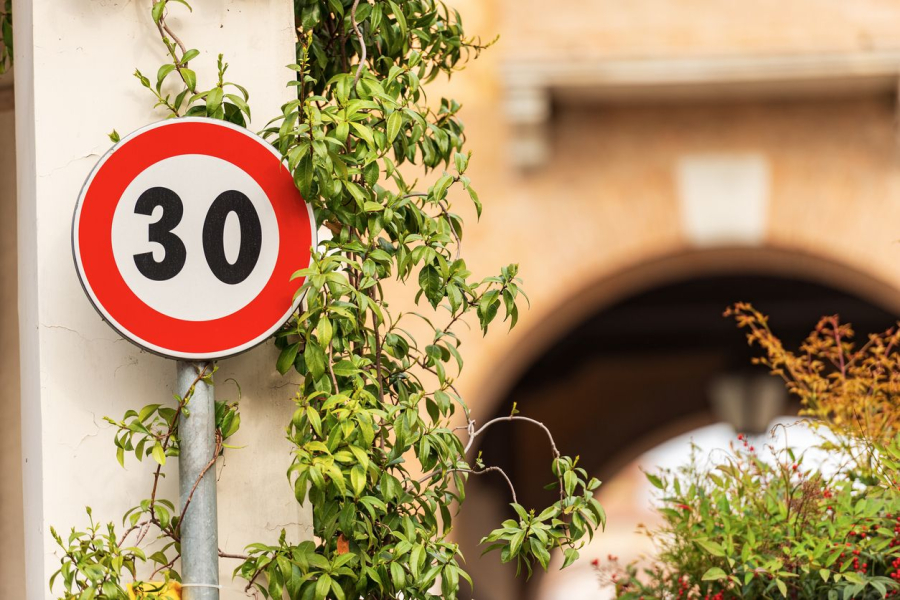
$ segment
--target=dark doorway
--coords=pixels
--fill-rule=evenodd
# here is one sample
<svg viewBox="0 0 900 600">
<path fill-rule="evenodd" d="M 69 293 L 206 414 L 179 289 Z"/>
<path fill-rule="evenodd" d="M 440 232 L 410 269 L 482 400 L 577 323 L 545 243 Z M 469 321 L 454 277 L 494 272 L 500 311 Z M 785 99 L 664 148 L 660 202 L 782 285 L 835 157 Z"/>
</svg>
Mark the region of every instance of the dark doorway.
<svg viewBox="0 0 900 600">
<path fill-rule="evenodd" d="M 594 313 L 541 354 L 514 384 L 493 416 L 508 416 L 515 402 L 521 414 L 540 420 L 552 430 L 561 453 L 580 456 L 580 466 L 601 479 L 610 479 L 619 468 L 659 440 L 660 431 L 675 435 L 678 422 L 714 422 L 709 400 L 711 384 L 724 375 L 765 375 L 766 368 L 750 363 L 757 350 L 749 347 L 744 333 L 736 328 L 734 320 L 721 316 L 725 308 L 737 301 L 748 301 L 771 317 L 770 326 L 789 348 L 796 348 L 814 327 L 820 316 L 836 314 L 854 325 L 858 340 L 865 340 L 867 334 L 893 327 L 899 317 L 854 295 L 818 283 L 777 276 L 747 275 L 722 275 L 696 278 L 644 290 Z M 501 466 L 514 482 L 521 505 L 539 509 L 553 502 L 556 492 L 542 488 L 553 479 L 549 469 L 550 447 L 540 431 L 525 425 L 500 423 L 479 449 L 486 464 Z M 481 478 L 472 484 L 504 506 L 509 494 L 502 479 Z M 522 586 L 519 598 L 528 598 L 537 585 Z M 508 600 L 484 595 L 484 585 L 476 595 L 479 600 Z M 477 557 L 480 551 L 469 546 L 466 557 Z M 796 413 L 796 406 L 786 408 Z"/>
</svg>

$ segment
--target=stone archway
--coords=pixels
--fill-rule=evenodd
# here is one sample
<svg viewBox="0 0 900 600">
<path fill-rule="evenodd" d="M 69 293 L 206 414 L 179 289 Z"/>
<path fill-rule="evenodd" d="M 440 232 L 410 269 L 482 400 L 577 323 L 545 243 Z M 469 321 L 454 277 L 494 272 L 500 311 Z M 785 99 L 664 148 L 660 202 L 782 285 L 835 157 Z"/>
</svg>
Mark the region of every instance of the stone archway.
<svg viewBox="0 0 900 600">
<path fill-rule="evenodd" d="M 900 314 L 900 298 L 890 285 L 840 263 L 778 249 L 723 248 L 714 250 L 691 251 L 646 262 L 578 290 L 523 337 L 510 354 L 497 361 L 492 384 L 479 389 L 491 392 L 476 409 L 480 420 L 508 414 L 514 401 L 522 413 L 546 423 L 554 433 L 562 453 L 581 454 L 582 466 L 604 479 L 657 443 L 714 420 L 707 395 L 710 382 L 716 375 L 749 372 L 751 351 L 732 323 L 720 317 L 723 309 L 734 301 L 751 301 L 773 316 L 773 326 L 790 346 L 799 343 L 821 315 L 839 313 L 862 333 L 891 326 Z M 460 539 L 476 583 L 477 599 L 529 598 L 525 589 L 514 582 L 508 569 L 495 567 L 496 556 L 480 561 L 475 543 L 493 523 L 505 517 L 506 490 L 500 483 L 483 478 L 470 482 L 469 505 L 460 524 Z M 503 425 L 480 447 L 486 463 L 502 466 L 516 485 L 521 504 L 537 508 L 554 499 L 541 487 L 550 481 L 549 470 L 534 465 L 546 465 L 549 447 L 537 431 Z"/>
</svg>

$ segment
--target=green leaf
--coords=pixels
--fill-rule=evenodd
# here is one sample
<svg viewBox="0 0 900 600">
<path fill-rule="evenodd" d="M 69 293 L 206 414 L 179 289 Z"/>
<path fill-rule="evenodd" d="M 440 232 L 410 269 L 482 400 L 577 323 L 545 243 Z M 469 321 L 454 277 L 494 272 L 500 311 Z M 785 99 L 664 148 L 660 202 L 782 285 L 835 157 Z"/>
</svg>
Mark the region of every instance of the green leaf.
<svg viewBox="0 0 900 600">
<path fill-rule="evenodd" d="M 186 68 L 181 68 L 180 71 L 181 75 L 184 80 L 186 85 L 191 92 L 196 92 L 196 73 L 192 69 Z"/>
<path fill-rule="evenodd" d="M 159 69 L 157 75 L 157 91 L 161 88 L 162 84 L 165 79 L 171 72 L 175 70 L 175 65 L 171 63 L 167 63 L 162 65 Z"/>
<path fill-rule="evenodd" d="M 435 200 L 442 200 L 445 196 L 447 190 L 454 180 L 451 175 L 443 175 L 435 184 L 432 190 L 432 194 Z"/>
<path fill-rule="evenodd" d="M 208 116 L 213 116 L 220 107 L 224 96 L 223 88 L 216 87 L 210 91 L 206 98 L 206 110 Z"/>
<path fill-rule="evenodd" d="M 310 374 L 314 380 L 318 380 L 324 376 L 326 369 L 326 359 L 324 350 L 314 341 L 310 340 L 307 343 L 304 353 L 304 361 Z"/>
<path fill-rule="evenodd" d="M 650 483 L 656 488 L 661 490 L 665 487 L 661 479 L 657 476 L 647 472 L 645 472 L 645 476 Z"/>
<path fill-rule="evenodd" d="M 391 6 L 392 12 L 400 28 L 400 35 L 405 38 L 407 35 L 407 24 L 405 16 L 399 6 L 393 0 L 389 0 L 389 5 Z"/>
<path fill-rule="evenodd" d="M 154 23 L 159 23 L 166 5 L 167 0 L 160 0 L 155 4 L 154 4 L 151 10 L 151 15 Z"/>
<path fill-rule="evenodd" d="M 359 497 L 365 488 L 366 482 L 366 472 L 362 465 L 357 464 L 350 470 L 350 480 L 352 488 L 356 497 Z"/>
<path fill-rule="evenodd" d="M 400 111 L 396 111 L 388 115 L 386 132 L 388 144 L 393 143 L 400 131 L 403 121 L 402 113 Z"/>
<path fill-rule="evenodd" d="M 310 199 L 312 196 L 312 189 L 313 173 L 314 169 L 312 153 L 307 152 L 299 161 L 294 172 L 294 177 L 295 183 L 304 199 Z"/>
<path fill-rule="evenodd" d="M 315 432 L 320 436 L 322 436 L 322 429 L 321 420 L 319 414 L 313 407 L 309 406 L 306 409 L 306 413 L 312 427 Z"/>
<path fill-rule="evenodd" d="M 454 155 L 454 160 L 457 171 L 461 176 L 465 171 L 468 164 L 468 156 L 457 151 Z"/>
<path fill-rule="evenodd" d="M 331 585 L 331 579 L 328 575 L 323 573 L 319 577 L 316 583 L 315 590 L 315 600 L 325 600 Z"/>
<path fill-rule="evenodd" d="M 727 578 L 727 574 L 720 568 L 716 567 L 712 567 L 707 570 L 702 577 L 702 581 L 715 581 Z"/>
<path fill-rule="evenodd" d="M 319 342 L 323 347 L 327 347 L 331 342 L 333 335 L 333 328 L 330 320 L 326 317 L 321 317 L 317 326 L 317 335 Z"/>
<path fill-rule="evenodd" d="M 371 129 L 359 123 L 354 122 L 350 125 L 356 131 L 360 138 L 367 142 L 368 145 L 373 148 L 375 147 L 375 141 Z"/>
<path fill-rule="evenodd" d="M 479 199 L 478 195 L 473 188 L 470 186 L 466 188 L 468 192 L 470 197 L 476 208 L 477 218 L 478 216 L 479 220 L 482 213 L 483 208 L 482 204 Z"/>
<path fill-rule="evenodd" d="M 573 562 L 579 558 L 579 553 L 577 549 L 573 548 L 566 548 L 564 551 L 565 560 L 561 568 L 564 569 L 571 565 Z"/>
<path fill-rule="evenodd" d="M 703 539 L 696 539 L 695 542 L 706 550 L 710 554 L 717 557 L 725 557 L 725 551 L 723 547 L 719 544 L 715 542 Z"/>
<path fill-rule="evenodd" d="M 441 276 L 435 267 L 428 265 L 421 270 L 419 276 L 419 285 L 426 297 L 432 305 L 436 307 L 443 297 L 442 284 Z"/>
<path fill-rule="evenodd" d="M 156 443 L 153 447 L 151 453 L 153 458 L 159 465 L 164 466 L 166 462 L 166 457 L 164 449 L 160 443 Z"/>
<path fill-rule="evenodd" d="M 293 366 L 297 356 L 300 344 L 300 342 L 289 345 L 282 349 L 277 361 L 276 366 L 279 373 L 283 375 L 287 373 Z"/>
</svg>

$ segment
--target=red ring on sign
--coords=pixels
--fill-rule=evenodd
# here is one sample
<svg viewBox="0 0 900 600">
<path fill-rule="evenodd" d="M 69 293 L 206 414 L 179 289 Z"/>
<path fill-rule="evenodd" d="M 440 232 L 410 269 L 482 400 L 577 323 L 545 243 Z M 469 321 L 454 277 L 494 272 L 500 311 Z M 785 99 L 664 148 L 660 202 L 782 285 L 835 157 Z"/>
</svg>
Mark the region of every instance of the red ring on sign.
<svg viewBox="0 0 900 600">
<path fill-rule="evenodd" d="M 184 358 L 219 358 L 242 351 L 263 340 L 280 325 L 295 305 L 294 295 L 304 279 L 289 279 L 294 272 L 309 265 L 314 232 L 311 215 L 288 170 L 270 146 L 255 136 L 236 127 L 198 118 L 168 121 L 138 133 L 122 142 L 97 166 L 82 195 L 76 224 L 76 249 L 85 286 L 98 305 L 122 334 L 152 351 Z M 161 160 L 188 154 L 206 155 L 224 160 L 243 170 L 260 186 L 271 203 L 278 223 L 279 247 L 275 267 L 266 285 L 248 305 L 230 315 L 207 321 L 188 321 L 165 315 L 142 301 L 128 286 L 120 273 L 113 254 L 111 231 L 115 209 L 128 185 L 142 172 Z"/>
</svg>

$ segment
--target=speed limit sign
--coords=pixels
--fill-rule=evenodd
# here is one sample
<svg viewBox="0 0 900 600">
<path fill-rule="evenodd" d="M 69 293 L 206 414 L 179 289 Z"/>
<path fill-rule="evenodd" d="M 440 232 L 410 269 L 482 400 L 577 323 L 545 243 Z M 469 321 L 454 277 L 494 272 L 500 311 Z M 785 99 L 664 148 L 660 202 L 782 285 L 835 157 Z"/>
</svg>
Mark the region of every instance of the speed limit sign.
<svg viewBox="0 0 900 600">
<path fill-rule="evenodd" d="M 292 177 L 275 149 L 246 130 L 230 123 L 200 118 L 181 118 L 153 124 L 126 136 L 103 157 L 90 174 L 78 199 L 73 222 L 72 241 L 76 268 L 85 292 L 106 321 L 122 335 L 147 350 L 169 357 L 190 360 L 209 360 L 234 355 L 263 341 L 283 324 L 301 301 L 296 293 L 304 280 L 291 280 L 292 273 L 310 265 L 310 249 L 317 244 L 313 212 L 296 189 Z"/>
</svg>

